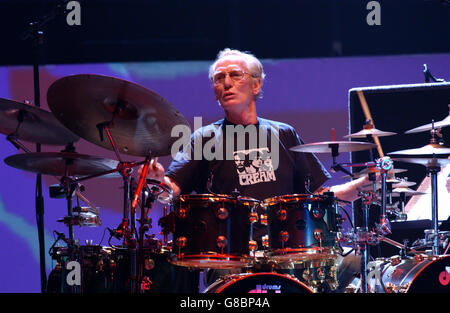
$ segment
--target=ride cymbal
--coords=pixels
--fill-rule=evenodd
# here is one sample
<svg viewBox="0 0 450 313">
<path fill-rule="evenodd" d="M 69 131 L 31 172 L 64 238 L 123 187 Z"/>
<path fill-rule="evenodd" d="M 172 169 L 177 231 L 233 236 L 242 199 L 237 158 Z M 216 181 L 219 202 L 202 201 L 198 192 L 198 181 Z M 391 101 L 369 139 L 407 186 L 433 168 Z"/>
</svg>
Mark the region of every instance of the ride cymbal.
<svg viewBox="0 0 450 313">
<path fill-rule="evenodd" d="M 189 126 L 183 115 L 169 102 L 154 92 L 134 83 L 120 79 L 106 76 L 89 74 L 76 75 L 64 77 L 54 82 L 50 87 L 47 94 L 47 99 L 49 107 L 59 121 L 76 134 L 90 142 L 107 149 L 114 150 L 102 126 L 107 125 L 116 146 L 120 153 L 138 156 L 148 156 L 150 153 L 152 157 L 169 155 L 171 151 L 171 146 L 178 139 L 171 136 L 172 129 L 176 126 Z"/>
</svg>

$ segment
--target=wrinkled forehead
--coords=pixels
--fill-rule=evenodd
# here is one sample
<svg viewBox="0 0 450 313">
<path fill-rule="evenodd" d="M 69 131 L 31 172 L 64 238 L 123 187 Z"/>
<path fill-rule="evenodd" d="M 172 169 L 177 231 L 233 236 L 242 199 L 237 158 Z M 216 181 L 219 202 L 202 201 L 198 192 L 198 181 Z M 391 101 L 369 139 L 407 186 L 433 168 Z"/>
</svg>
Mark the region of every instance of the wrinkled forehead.
<svg viewBox="0 0 450 313">
<path fill-rule="evenodd" d="M 234 70 L 240 70 L 247 71 L 249 70 L 246 62 L 242 57 L 236 56 L 226 56 L 217 61 L 214 67 L 214 72 L 220 72 Z"/>
</svg>

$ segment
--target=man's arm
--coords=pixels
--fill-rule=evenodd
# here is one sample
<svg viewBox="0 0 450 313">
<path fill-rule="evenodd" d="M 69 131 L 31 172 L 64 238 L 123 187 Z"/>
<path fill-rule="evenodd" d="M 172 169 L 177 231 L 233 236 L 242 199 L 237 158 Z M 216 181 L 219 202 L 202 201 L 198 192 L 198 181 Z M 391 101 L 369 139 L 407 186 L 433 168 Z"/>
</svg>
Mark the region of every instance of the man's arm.
<svg viewBox="0 0 450 313">
<path fill-rule="evenodd" d="M 329 187 L 321 187 L 315 192 L 321 194 L 325 192 L 333 192 L 336 197 L 341 200 L 352 202 L 359 198 L 358 194 L 359 190 L 357 189 L 362 189 L 363 186 L 369 184 L 368 176 L 364 176 L 359 178 L 343 184 L 336 185 Z"/>
</svg>

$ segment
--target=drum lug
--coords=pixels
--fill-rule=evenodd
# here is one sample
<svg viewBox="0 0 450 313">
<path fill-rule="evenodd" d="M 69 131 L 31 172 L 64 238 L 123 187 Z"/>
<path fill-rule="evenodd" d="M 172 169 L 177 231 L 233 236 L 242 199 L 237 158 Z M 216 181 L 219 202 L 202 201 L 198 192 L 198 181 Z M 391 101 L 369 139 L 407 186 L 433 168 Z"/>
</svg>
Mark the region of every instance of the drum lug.
<svg viewBox="0 0 450 313">
<path fill-rule="evenodd" d="M 261 214 L 260 217 L 260 222 L 263 226 L 267 226 L 268 224 L 268 218 L 267 214 Z"/>
<path fill-rule="evenodd" d="M 285 209 L 281 209 L 276 212 L 276 217 L 277 215 L 278 220 L 283 221 L 285 221 L 287 217 L 287 211 Z"/>
<path fill-rule="evenodd" d="M 248 244 L 249 248 L 249 251 L 254 251 L 256 250 L 258 245 L 257 246 L 257 242 L 253 240 L 249 240 Z"/>
<path fill-rule="evenodd" d="M 255 212 L 250 212 L 249 215 L 249 221 L 250 223 L 254 223 L 258 221 L 258 214 Z"/>
<path fill-rule="evenodd" d="M 227 246 L 227 244 L 228 242 L 226 237 L 221 235 L 219 236 L 218 236 L 216 240 L 217 246 L 221 249 L 222 249 Z"/>
<path fill-rule="evenodd" d="M 226 208 L 222 207 L 219 207 L 221 208 L 217 209 L 215 213 L 216 213 L 216 217 L 220 219 L 220 220 L 224 220 L 228 218 L 229 214 L 229 212 Z"/>
<path fill-rule="evenodd" d="M 187 238 L 183 236 L 181 236 L 177 238 L 176 241 L 178 248 L 184 248 L 187 244 Z"/>
<path fill-rule="evenodd" d="M 187 212 L 185 208 L 178 208 L 177 213 L 177 217 L 181 219 L 185 219 L 187 216 Z"/>
<path fill-rule="evenodd" d="M 268 248 L 269 246 L 269 237 L 268 235 L 264 235 L 263 237 L 262 235 L 262 245 L 263 247 Z"/>
<path fill-rule="evenodd" d="M 315 219 L 319 219 L 323 217 L 325 212 L 323 208 L 313 208 L 311 212 L 314 218 Z"/>
<path fill-rule="evenodd" d="M 280 241 L 285 242 L 287 242 L 289 238 L 289 233 L 286 231 L 281 231 L 279 235 L 280 239 Z"/>
</svg>

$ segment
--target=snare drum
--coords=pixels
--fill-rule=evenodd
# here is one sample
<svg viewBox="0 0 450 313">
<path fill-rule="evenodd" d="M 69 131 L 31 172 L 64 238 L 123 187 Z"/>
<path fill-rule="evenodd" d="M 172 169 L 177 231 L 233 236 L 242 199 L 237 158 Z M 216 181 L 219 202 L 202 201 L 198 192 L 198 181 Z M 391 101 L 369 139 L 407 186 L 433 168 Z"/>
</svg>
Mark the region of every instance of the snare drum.
<svg viewBox="0 0 450 313">
<path fill-rule="evenodd" d="M 290 275 L 274 273 L 250 273 L 238 274 L 226 276 L 218 280 L 206 289 L 204 293 L 233 293 L 237 294 L 248 293 L 313 293 L 312 289 L 297 279 Z"/>
<path fill-rule="evenodd" d="M 262 206 L 266 210 L 268 230 L 268 250 L 267 254 L 270 259 L 277 262 L 308 261 L 331 259 L 335 259 L 337 214 L 336 209 L 331 200 L 325 197 L 301 194 L 294 194 L 275 197 L 264 200 Z"/>
<path fill-rule="evenodd" d="M 250 251 L 256 248 L 256 243 L 252 239 L 252 224 L 258 220 L 256 209 L 259 205 L 259 201 L 251 198 L 235 197 L 226 195 L 198 194 L 196 195 L 182 195 L 174 201 L 175 223 L 172 248 L 173 256 L 171 262 L 176 265 L 195 268 L 216 268 L 220 269 L 245 267 L 250 261 Z"/>
</svg>

